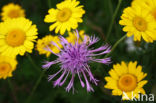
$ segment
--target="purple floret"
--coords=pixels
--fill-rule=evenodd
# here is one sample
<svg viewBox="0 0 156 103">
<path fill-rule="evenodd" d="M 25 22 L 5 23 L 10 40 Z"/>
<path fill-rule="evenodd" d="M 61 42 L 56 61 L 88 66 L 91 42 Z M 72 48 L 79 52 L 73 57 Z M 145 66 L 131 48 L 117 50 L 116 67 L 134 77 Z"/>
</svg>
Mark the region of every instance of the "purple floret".
<svg viewBox="0 0 156 103">
<path fill-rule="evenodd" d="M 59 63 L 58 64 L 60 65 L 61 69 L 56 73 L 52 75 L 49 75 L 48 81 L 51 81 L 56 75 L 61 74 L 61 75 L 57 80 L 53 82 L 54 87 L 58 86 L 62 86 L 65 82 L 69 75 L 71 77 L 70 81 L 66 88 L 66 91 L 69 92 L 71 88 L 72 88 L 74 92 L 74 79 L 77 74 L 81 84 L 81 86 L 84 88 L 86 86 L 88 92 L 93 91 L 94 91 L 92 87 L 89 82 L 89 81 L 93 83 L 96 85 L 97 85 L 98 80 L 94 78 L 89 65 L 87 65 L 91 62 L 96 62 L 105 64 L 109 64 L 111 63 L 111 59 L 110 58 L 96 59 L 95 56 L 98 56 L 109 53 L 110 51 L 110 46 L 107 44 L 96 49 L 90 49 L 91 46 L 99 41 L 99 39 L 94 36 L 91 37 L 85 36 L 83 41 L 82 43 L 78 43 L 79 38 L 79 34 L 78 31 L 76 32 L 77 40 L 75 44 L 73 44 L 68 42 L 64 37 L 60 36 L 60 40 L 63 47 L 63 49 L 59 48 L 59 46 L 53 42 L 50 43 L 56 46 L 57 46 L 60 51 L 60 53 L 56 54 L 48 47 L 45 49 L 58 56 L 57 60 L 49 62 L 47 61 L 46 61 L 44 66 L 42 67 L 48 69 L 51 65 Z M 85 81 L 82 80 L 83 77 Z M 89 80 L 88 79 L 87 77 L 89 77 Z"/>
</svg>

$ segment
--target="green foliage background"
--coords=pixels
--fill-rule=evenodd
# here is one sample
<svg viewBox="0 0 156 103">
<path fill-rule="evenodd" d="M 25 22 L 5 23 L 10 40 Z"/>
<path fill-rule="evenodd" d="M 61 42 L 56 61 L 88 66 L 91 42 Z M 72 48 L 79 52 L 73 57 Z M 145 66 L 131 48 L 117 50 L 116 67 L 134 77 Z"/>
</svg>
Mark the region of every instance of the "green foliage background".
<svg viewBox="0 0 156 103">
<path fill-rule="evenodd" d="M 156 43 L 151 44 L 147 44 L 143 41 L 137 45 L 143 49 L 142 51 L 127 52 L 126 47 L 127 49 L 127 45 L 123 40 L 111 55 L 112 60 L 112 64 L 108 65 L 109 66 L 96 63 L 91 64 L 92 71 L 96 78 L 98 78 L 100 81 L 98 86 L 93 86 L 95 92 L 87 93 L 86 89 L 81 87 L 78 78 L 75 82 L 75 87 L 76 91 L 73 95 L 72 91 L 68 93 L 64 90 L 65 86 L 58 88 L 53 88 L 52 83 L 47 81 L 47 76 L 56 72 L 60 67 L 56 65 L 52 67 L 47 71 L 45 73 L 41 79 L 41 81 L 35 91 L 30 103 L 118 103 L 123 102 L 120 97 L 116 97 L 111 95 L 111 91 L 103 88 L 103 86 L 106 82 L 104 81 L 104 77 L 108 75 L 108 71 L 111 69 L 113 64 L 123 61 L 129 62 L 130 61 L 138 61 L 139 64 L 143 66 L 143 71 L 149 74 L 146 78 L 149 81 L 147 85 L 144 87 L 147 93 L 147 94 L 156 92 L 156 68 L 155 70 L 156 64 Z M 31 54 L 27 54 L 23 57 L 19 56 L 17 58 L 19 63 L 16 70 L 13 74 L 14 75 L 10 80 L 13 86 L 13 94 L 9 87 L 8 80 L 0 80 L 0 103 L 25 103 L 28 96 L 29 96 L 41 73 L 43 73 L 43 69 L 41 67 L 43 61 L 47 59 L 44 55 L 39 55 L 37 51 L 33 50 L 35 51 Z M 81 29 L 85 30 L 88 35 L 95 35 L 101 38 L 101 41 L 94 46 L 97 47 L 105 43 L 104 39 L 105 39 L 111 20 L 118 3 L 118 0 L 80 0 L 81 4 L 84 5 L 84 9 L 86 10 L 86 14 L 83 18 L 84 22 L 80 24 L 78 29 L 81 30 Z M 47 14 L 50 4 L 52 8 L 55 8 L 57 3 L 61 2 L 63 0 L 51 0 L 51 4 L 48 3 L 48 0 L 0 0 L 0 8 L 5 5 L 11 2 L 17 3 L 21 5 L 25 9 L 27 18 L 33 21 L 33 23 L 37 25 L 39 34 L 38 37 L 41 38 L 46 35 L 50 33 L 48 29 L 49 24 L 43 22 L 44 16 Z M 125 34 L 122 30 L 122 27 L 118 23 L 121 15 L 124 8 L 130 5 L 131 0 L 122 0 L 122 4 L 115 20 L 111 34 L 108 42 L 111 46 Z M 55 57 L 52 55 L 49 60 L 53 60 Z M 32 65 L 31 59 L 38 66 L 36 67 L 33 63 Z M 55 34 L 52 31 L 51 34 Z M 67 79 L 67 84 L 69 81 Z"/>
</svg>

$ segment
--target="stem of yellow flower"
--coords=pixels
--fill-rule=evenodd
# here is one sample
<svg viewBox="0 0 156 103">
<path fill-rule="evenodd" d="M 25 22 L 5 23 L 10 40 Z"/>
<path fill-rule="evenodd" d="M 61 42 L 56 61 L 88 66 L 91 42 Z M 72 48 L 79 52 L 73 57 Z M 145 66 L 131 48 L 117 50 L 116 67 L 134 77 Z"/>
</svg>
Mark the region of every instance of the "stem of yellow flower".
<svg viewBox="0 0 156 103">
<path fill-rule="evenodd" d="M 44 76 L 45 72 L 44 70 L 43 70 L 40 75 L 35 84 L 30 94 L 25 103 L 30 103 L 31 99 L 32 99 L 33 95 L 35 92 L 41 81 L 43 76 Z M 32 64 L 37 70 L 42 69 L 38 67 L 33 61 L 33 60 L 29 54 L 27 54 L 28 58 Z M 49 60 L 49 58 L 46 59 Z"/>
<path fill-rule="evenodd" d="M 118 45 L 120 43 L 128 36 L 126 35 L 125 35 L 119 39 L 113 46 L 111 50 L 111 52 L 106 55 L 105 56 L 104 58 L 108 57 L 115 49 Z"/>
<path fill-rule="evenodd" d="M 51 0 L 48 0 L 48 3 L 49 9 L 52 7 L 51 3 L 52 5 Z"/>
<path fill-rule="evenodd" d="M 119 0 L 117 7 L 115 10 L 113 17 L 108 30 L 106 37 L 106 43 L 108 39 L 112 30 L 115 19 L 117 15 L 122 2 L 122 0 Z"/>
<path fill-rule="evenodd" d="M 39 71 L 41 70 L 34 62 L 29 54 L 27 54 L 28 59 L 36 70 Z"/>
<path fill-rule="evenodd" d="M 34 87 L 33 88 L 31 93 L 27 99 L 25 103 L 30 103 L 31 99 L 32 99 L 33 95 L 40 83 L 42 78 L 44 75 L 45 71 L 42 71 L 37 81 L 36 82 Z"/>
<path fill-rule="evenodd" d="M 113 15 L 113 9 L 112 0 L 108 0 L 108 5 L 110 10 L 110 14 Z"/>
<path fill-rule="evenodd" d="M 16 95 L 16 91 L 15 93 L 14 88 L 10 79 L 8 79 L 8 83 L 11 90 L 12 96 L 13 94 L 14 102 L 17 103 L 18 103 L 18 101 Z"/>
</svg>

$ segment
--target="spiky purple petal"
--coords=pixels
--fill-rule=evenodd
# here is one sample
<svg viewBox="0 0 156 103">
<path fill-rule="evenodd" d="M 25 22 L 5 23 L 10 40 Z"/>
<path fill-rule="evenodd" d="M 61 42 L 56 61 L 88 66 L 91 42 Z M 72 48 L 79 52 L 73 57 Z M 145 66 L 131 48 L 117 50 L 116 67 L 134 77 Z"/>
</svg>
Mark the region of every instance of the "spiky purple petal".
<svg viewBox="0 0 156 103">
<path fill-rule="evenodd" d="M 86 86 L 88 92 L 93 91 L 94 91 L 92 87 L 89 82 L 89 81 L 95 84 L 96 85 L 98 85 L 98 80 L 94 78 L 94 77 L 88 64 L 91 61 L 107 64 L 111 63 L 111 59 L 110 58 L 96 59 L 95 56 L 97 56 L 105 54 L 110 52 L 110 46 L 107 44 L 98 48 L 95 49 L 91 48 L 93 49 L 89 48 L 94 44 L 99 41 L 99 38 L 98 38 L 94 36 L 90 37 L 90 38 L 87 36 L 86 35 L 82 43 L 78 43 L 79 37 L 78 31 L 76 31 L 76 34 L 77 40 L 74 45 L 70 43 L 62 36 L 59 37 L 62 45 L 63 47 L 63 49 L 59 48 L 57 44 L 52 42 L 51 43 L 57 47 L 58 47 L 61 52 L 57 54 L 56 54 L 48 47 L 45 49 L 47 50 L 58 56 L 58 59 L 54 61 L 49 62 L 45 62 L 45 65 L 41 66 L 44 68 L 49 68 L 51 65 L 56 64 L 60 64 L 61 68 L 58 72 L 54 74 L 49 76 L 48 81 L 52 81 L 51 80 L 58 75 L 60 75 L 60 77 L 53 82 L 54 86 L 62 86 L 65 82 L 69 76 L 71 77 L 71 79 L 66 88 L 66 91 L 69 92 L 72 88 L 74 92 L 74 79 L 77 73 L 80 83 L 83 88 Z M 85 80 L 85 84 L 83 80 L 83 78 Z M 89 80 L 86 78 L 89 77 Z M 69 74 L 71 74 L 71 76 L 70 76 Z"/>
</svg>

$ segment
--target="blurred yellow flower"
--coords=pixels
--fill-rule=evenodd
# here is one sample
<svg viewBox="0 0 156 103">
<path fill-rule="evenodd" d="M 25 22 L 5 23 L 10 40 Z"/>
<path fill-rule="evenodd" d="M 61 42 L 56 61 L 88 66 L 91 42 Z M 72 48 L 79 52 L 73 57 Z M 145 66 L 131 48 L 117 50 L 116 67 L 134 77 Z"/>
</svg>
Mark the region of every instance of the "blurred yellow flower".
<svg viewBox="0 0 156 103">
<path fill-rule="evenodd" d="M 42 39 L 38 39 L 36 47 L 37 51 L 38 49 L 39 54 L 46 54 L 47 57 L 49 57 L 51 53 L 52 52 L 46 50 L 44 49 L 48 46 L 54 53 L 58 53 L 61 51 L 55 46 L 54 46 L 52 42 L 56 43 L 61 49 L 62 47 L 63 46 L 59 43 L 60 41 L 58 37 L 59 36 L 46 35 L 48 36 L 43 37 Z"/>
<path fill-rule="evenodd" d="M 0 79 L 3 79 L 1 78 L 6 79 L 8 77 L 12 77 L 12 73 L 16 68 L 17 63 L 16 59 L 15 59 L 8 57 L 4 56 L 0 56 Z"/>
<path fill-rule="evenodd" d="M 49 14 L 45 16 L 45 17 L 44 21 L 48 23 L 54 23 L 49 27 L 50 31 L 51 31 L 55 29 L 55 33 L 58 33 L 60 30 L 60 34 L 63 35 L 67 29 L 67 31 L 71 31 L 71 29 L 76 29 L 78 26 L 79 21 L 80 23 L 84 20 L 81 19 L 83 15 L 86 12 L 83 10 L 83 6 L 78 6 L 80 2 L 75 0 L 64 0 L 64 1 L 56 5 L 57 7 L 57 9 L 51 8 L 48 12 Z"/>
<path fill-rule="evenodd" d="M 75 43 L 77 40 L 76 34 L 77 36 L 76 32 L 68 32 L 68 35 L 70 36 L 66 37 L 66 38 L 69 43 L 75 44 Z M 79 33 L 79 37 L 80 35 L 79 39 L 79 43 L 80 43 L 84 40 L 85 36 L 87 37 L 89 36 L 85 35 L 85 31 L 84 30 L 80 30 Z"/>
<path fill-rule="evenodd" d="M 127 7 L 123 12 L 122 17 L 121 15 L 121 20 L 119 22 L 120 25 L 124 25 L 123 31 L 127 32 L 127 36 L 129 37 L 133 35 L 134 35 L 134 41 L 141 41 L 141 37 L 147 42 L 154 42 L 152 41 L 156 40 L 156 34 L 155 36 L 156 30 L 156 23 L 153 17 L 150 15 L 149 14 L 148 10 L 144 9 L 140 6 L 134 6 L 130 7 Z"/>
<path fill-rule="evenodd" d="M 147 80 L 143 80 L 147 75 L 147 74 L 142 72 L 142 66 L 137 66 L 137 62 L 129 62 L 127 65 L 126 63 L 122 61 L 121 64 L 119 64 L 113 65 L 113 70 L 112 68 L 109 72 L 110 76 L 105 77 L 105 79 L 107 82 L 107 84 L 103 87 L 114 90 L 112 91 L 112 95 L 120 95 L 118 96 L 122 95 L 122 99 L 125 100 L 129 99 L 133 99 L 133 97 L 134 95 L 136 99 L 137 97 L 138 99 L 139 93 L 145 94 L 145 92 L 143 88 L 144 85 L 148 82 Z M 124 97 L 127 96 L 128 98 Z M 133 96 L 132 94 L 133 92 Z"/>
<path fill-rule="evenodd" d="M 26 51 L 30 53 L 31 53 L 33 48 L 34 48 L 34 44 L 36 37 L 37 39 L 37 33 L 38 35 L 36 25 L 32 25 L 32 22 L 30 20 L 23 18 L 17 18 L 15 19 L 8 19 L 1 23 L 0 26 L 0 51 L 1 55 L 10 56 L 10 57 L 14 57 L 19 54 L 22 55 L 24 55 Z"/>
<path fill-rule="evenodd" d="M 17 4 L 9 3 L 11 4 L 5 5 L 2 9 L 2 14 L 1 12 L 2 19 L 3 21 L 7 19 L 9 19 L 21 17 L 25 17 L 25 13 L 23 9 L 21 8 L 22 7 Z"/>
</svg>

